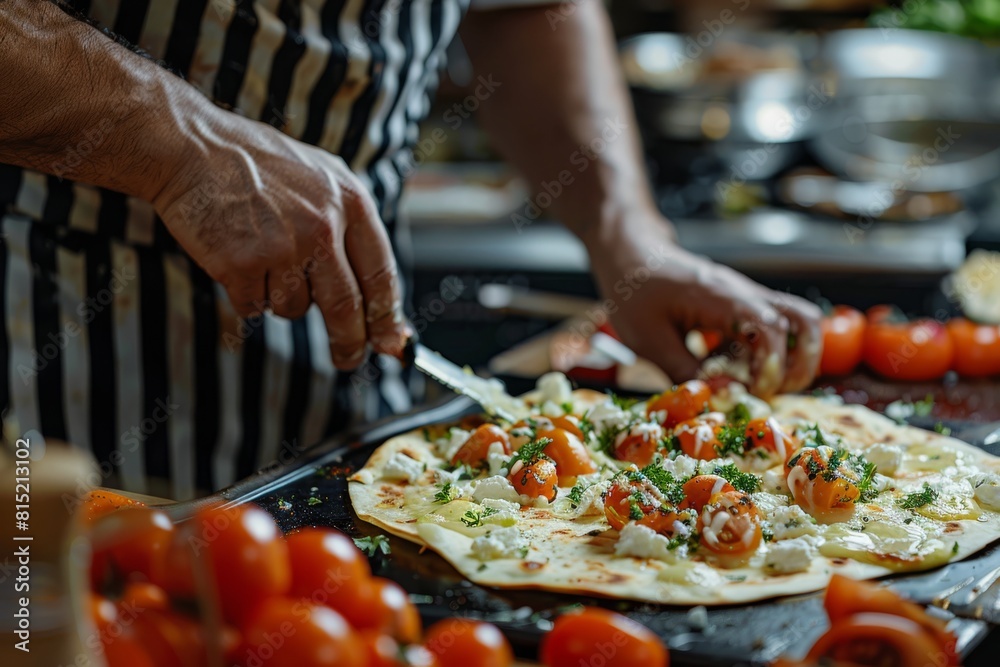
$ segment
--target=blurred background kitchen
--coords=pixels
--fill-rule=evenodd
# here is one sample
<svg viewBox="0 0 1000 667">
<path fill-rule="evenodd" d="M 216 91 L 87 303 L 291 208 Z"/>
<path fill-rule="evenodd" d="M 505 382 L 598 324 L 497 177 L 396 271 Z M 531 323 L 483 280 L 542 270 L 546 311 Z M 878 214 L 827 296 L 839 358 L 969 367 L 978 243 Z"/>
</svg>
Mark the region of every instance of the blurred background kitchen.
<svg viewBox="0 0 1000 667">
<path fill-rule="evenodd" d="M 740 270 L 771 287 L 861 308 L 892 302 L 909 314 L 945 317 L 960 310 L 946 280 L 974 250 L 1000 248 L 1000 0 L 911 0 L 889 3 L 860 0 L 608 0 L 619 43 L 620 66 L 633 94 L 649 171 L 660 208 L 676 225 L 682 246 Z M 534 194 L 499 160 L 476 123 L 475 108 L 494 82 L 474 80 L 460 44 L 454 43 L 446 75 L 414 156 L 414 174 L 402 205 L 413 235 L 414 321 L 427 343 L 461 363 L 487 367 L 506 376 L 536 377 L 550 367 L 579 365 L 545 331 L 590 335 L 601 323 L 601 313 L 587 314 L 596 292 L 587 271 L 586 252 L 573 235 L 538 212 L 547 190 Z M 615 376 L 629 360 L 628 353 L 598 335 L 583 380 L 615 380 L 641 390 L 656 379 Z M 568 169 L 585 168 L 587 151 L 601 151 L 600 139 L 569 159 Z M 549 18 L 558 26 L 558 9 Z M 558 182 L 547 193 L 557 196 Z"/>
</svg>

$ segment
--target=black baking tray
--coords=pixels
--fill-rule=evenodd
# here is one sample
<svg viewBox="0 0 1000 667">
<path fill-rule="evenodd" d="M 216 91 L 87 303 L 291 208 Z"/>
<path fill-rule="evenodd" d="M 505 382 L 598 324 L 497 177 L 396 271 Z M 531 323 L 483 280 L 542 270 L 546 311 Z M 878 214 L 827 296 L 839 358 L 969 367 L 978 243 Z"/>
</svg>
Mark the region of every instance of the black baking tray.
<svg viewBox="0 0 1000 667">
<path fill-rule="evenodd" d="M 799 657 L 827 627 L 821 593 L 795 596 L 738 606 L 709 607 L 705 626 L 689 613 L 689 608 L 542 592 L 489 589 L 469 582 L 440 557 L 400 538 L 390 536 L 391 555 L 377 554 L 371 558 L 374 574 L 396 581 L 410 593 L 427 625 L 448 616 L 466 616 L 493 622 L 502 629 L 521 658 L 535 659 L 540 638 L 551 626 L 552 619 L 569 606 L 577 604 L 596 605 L 616 610 L 646 625 L 663 638 L 671 650 L 672 665 L 763 665 L 780 655 Z M 359 519 L 350 505 L 346 477 L 365 463 L 373 450 L 390 437 L 431 424 L 452 422 L 479 410 L 465 397 L 447 397 L 439 403 L 347 433 L 268 468 L 208 498 L 172 506 L 169 511 L 180 521 L 200 505 L 222 501 L 231 505 L 254 501 L 268 511 L 285 532 L 304 526 L 333 526 L 356 538 L 383 533 L 378 528 Z M 980 621 L 956 619 L 954 625 L 967 665 L 996 664 L 992 649 L 975 650 L 986 638 L 991 646 L 996 638 L 989 625 Z M 980 424 L 957 422 L 947 424 L 960 439 L 966 431 L 980 439 L 990 432 Z M 902 585 L 933 584 L 935 573 L 894 577 Z M 1000 560 L 1000 548 L 996 545 L 974 557 Z M 1000 444 L 984 447 L 1000 455 Z"/>
</svg>

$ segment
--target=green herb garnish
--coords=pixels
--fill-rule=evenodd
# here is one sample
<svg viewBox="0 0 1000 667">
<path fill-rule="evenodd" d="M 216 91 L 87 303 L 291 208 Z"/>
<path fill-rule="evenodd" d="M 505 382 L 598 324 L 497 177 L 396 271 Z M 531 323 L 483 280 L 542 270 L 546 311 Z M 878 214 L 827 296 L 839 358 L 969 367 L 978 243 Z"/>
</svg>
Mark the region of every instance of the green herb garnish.
<svg viewBox="0 0 1000 667">
<path fill-rule="evenodd" d="M 560 406 L 564 413 L 568 415 L 573 413 L 574 406 L 572 401 L 568 401 L 561 404 Z"/>
<path fill-rule="evenodd" d="M 939 496 L 938 492 L 933 489 L 929 484 L 925 482 L 921 491 L 909 494 L 902 499 L 899 503 L 900 508 L 911 510 L 928 505 L 936 501 Z"/>
<path fill-rule="evenodd" d="M 307 500 L 307 505 L 312 506 L 322 504 L 323 501 L 319 498 L 315 496 L 310 496 Z"/>
<path fill-rule="evenodd" d="M 579 506 L 582 501 L 582 496 L 587 487 L 578 482 L 569 492 L 568 496 L 571 506 L 575 509 Z"/>
<path fill-rule="evenodd" d="M 477 512 L 474 510 L 469 510 L 459 519 L 468 527 L 479 527 L 483 525 L 483 520 L 491 515 L 496 514 L 497 510 L 487 507 L 485 507 L 482 512 Z"/>
<path fill-rule="evenodd" d="M 933 430 L 938 433 L 945 436 L 950 436 L 952 432 L 952 429 L 944 424 L 943 422 L 939 421 L 934 425 Z"/>
<path fill-rule="evenodd" d="M 542 459 L 549 459 L 544 453 L 545 448 L 552 442 L 551 438 L 542 437 L 531 441 L 522 446 L 505 464 L 504 466 L 508 471 L 512 470 L 514 465 L 520 460 L 526 467 Z"/>
<path fill-rule="evenodd" d="M 439 489 L 434 496 L 434 501 L 438 503 L 449 503 L 457 497 L 459 492 L 457 488 L 455 488 L 451 482 L 447 482 L 437 488 Z"/>
<path fill-rule="evenodd" d="M 682 481 L 677 479 L 673 474 L 663 468 L 656 462 L 645 467 L 637 473 L 632 472 L 629 476 L 632 481 L 644 479 L 656 487 L 669 503 L 676 505 L 684 501 L 683 485 Z"/>
<path fill-rule="evenodd" d="M 388 538 L 383 535 L 375 535 L 361 538 L 354 538 L 354 542 L 357 547 L 369 557 L 373 557 L 379 552 L 388 556 L 391 552 L 391 548 Z"/>
<path fill-rule="evenodd" d="M 924 417 L 929 416 L 932 414 L 935 403 L 935 399 L 933 394 L 928 393 L 924 399 L 913 403 L 913 411 L 914 415 Z"/>
<path fill-rule="evenodd" d="M 728 464 L 724 466 L 717 466 L 712 473 L 725 479 L 738 491 L 749 494 L 759 491 L 761 487 L 761 479 L 752 473 L 742 471 L 734 464 Z"/>
<path fill-rule="evenodd" d="M 633 406 L 640 402 L 640 398 L 627 397 L 619 396 L 612 392 L 609 392 L 610 399 L 615 406 L 624 411 L 630 411 Z"/>
</svg>

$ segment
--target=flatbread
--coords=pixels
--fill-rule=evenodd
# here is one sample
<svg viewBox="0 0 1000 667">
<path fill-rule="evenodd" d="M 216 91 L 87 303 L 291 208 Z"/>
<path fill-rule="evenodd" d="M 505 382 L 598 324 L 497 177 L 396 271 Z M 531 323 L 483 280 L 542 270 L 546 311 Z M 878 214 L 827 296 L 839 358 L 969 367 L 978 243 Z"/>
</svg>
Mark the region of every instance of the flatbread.
<svg viewBox="0 0 1000 667">
<path fill-rule="evenodd" d="M 876 444 L 905 449 L 903 463 L 894 476 L 881 482 L 911 491 L 926 482 L 970 497 L 978 518 L 934 520 L 898 508 L 899 491 L 886 491 L 874 505 L 885 512 L 863 512 L 875 521 L 853 531 L 842 525 L 823 528 L 815 555 L 805 569 L 780 575 L 762 566 L 775 543 L 764 544 L 745 567 L 723 568 L 691 558 L 642 558 L 615 554 L 619 535 L 600 513 L 577 517 L 564 499 L 570 490 L 562 487 L 553 505 L 522 507 L 515 525 L 528 545 L 517 554 L 489 559 L 473 550 L 475 540 L 500 528 L 500 523 L 471 527 L 460 525 L 453 514 L 442 520 L 443 507 L 466 507 L 462 498 L 451 503 L 434 502 L 443 475 L 434 471 L 445 465 L 440 439 L 419 431 L 392 438 L 376 450 L 364 468 L 351 477 L 349 492 L 359 517 L 397 536 L 428 547 L 473 582 L 494 588 L 535 589 L 681 605 L 716 605 L 748 602 L 824 589 L 834 572 L 858 579 L 874 578 L 897 572 L 926 570 L 969 556 L 1000 538 L 1000 513 L 978 505 L 970 491 L 977 480 L 1000 473 L 1000 460 L 970 445 L 947 436 L 899 424 L 864 407 L 844 404 L 834 399 L 786 395 L 771 402 L 772 416 L 782 425 L 808 422 L 843 440 L 846 448 L 863 451 Z M 399 454 L 427 468 L 409 480 L 385 473 Z M 607 400 L 605 395 L 589 391 L 573 392 L 574 413 L 582 413 Z M 858 543 L 866 539 L 874 542 L 867 553 Z M 537 393 L 526 398 L 539 401 Z"/>
</svg>

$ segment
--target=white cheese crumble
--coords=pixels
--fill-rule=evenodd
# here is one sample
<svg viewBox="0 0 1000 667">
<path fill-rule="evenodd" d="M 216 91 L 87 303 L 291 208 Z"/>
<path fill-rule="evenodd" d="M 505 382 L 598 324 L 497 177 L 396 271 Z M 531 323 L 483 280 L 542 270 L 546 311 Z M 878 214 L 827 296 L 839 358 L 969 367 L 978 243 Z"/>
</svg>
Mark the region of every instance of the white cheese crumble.
<svg viewBox="0 0 1000 667">
<path fill-rule="evenodd" d="M 471 546 L 472 555 L 476 558 L 483 561 L 504 558 L 520 557 L 529 546 L 529 542 L 518 528 L 512 526 L 493 529 L 485 534 L 474 539 Z"/>
<path fill-rule="evenodd" d="M 570 382 L 564 374 L 559 372 L 551 372 L 543 375 L 537 380 L 536 388 L 540 393 L 542 402 L 549 401 L 557 405 L 572 401 L 572 387 Z M 557 416 L 563 412 L 561 410 L 558 414 L 553 416 Z"/>
<path fill-rule="evenodd" d="M 439 451 L 442 457 L 447 461 L 452 461 L 455 455 L 459 450 L 471 436 L 471 432 L 457 428 L 452 428 L 449 432 L 448 438 L 439 443 Z"/>
<path fill-rule="evenodd" d="M 480 504 L 484 507 L 491 509 L 494 513 L 483 519 L 485 523 L 496 524 L 507 524 L 516 523 L 520 518 L 521 505 L 517 503 L 495 498 L 483 498 Z"/>
<path fill-rule="evenodd" d="M 387 479 L 404 479 L 409 482 L 413 483 L 422 476 L 426 469 L 426 465 L 400 452 L 397 452 L 392 455 L 383 468 L 383 477 Z"/>
<path fill-rule="evenodd" d="M 476 501 L 482 502 L 487 499 L 497 499 L 520 504 L 520 496 L 513 486 L 507 478 L 499 475 L 484 478 L 484 479 L 478 482 L 473 490 L 473 496 Z"/>
<path fill-rule="evenodd" d="M 820 530 L 811 517 L 796 504 L 777 508 L 767 514 L 767 522 L 771 529 L 774 542 L 793 539 L 808 535 L 816 535 Z"/>
<path fill-rule="evenodd" d="M 894 475 L 902 463 L 904 453 L 902 448 L 896 445 L 881 443 L 876 443 L 863 450 L 863 455 L 866 460 L 872 463 L 876 466 L 878 472 L 889 476 Z"/>
<path fill-rule="evenodd" d="M 545 401 L 542 405 L 540 409 L 541 414 L 547 417 L 558 417 L 564 415 L 565 411 L 560 404 L 555 403 L 551 401 Z"/>
<path fill-rule="evenodd" d="M 752 499 L 755 505 L 767 516 L 779 509 L 786 508 L 790 500 L 785 496 L 773 494 L 764 491 L 752 494 Z"/>
<path fill-rule="evenodd" d="M 673 563 L 677 557 L 683 557 L 682 550 L 686 551 L 683 546 L 673 551 L 669 550 L 669 540 L 651 529 L 636 523 L 629 523 L 624 526 L 620 532 L 619 538 L 615 546 L 615 553 L 619 556 L 631 556 L 641 558 L 649 558 Z"/>
<path fill-rule="evenodd" d="M 581 496 L 580 502 L 577 507 L 573 510 L 573 516 L 580 517 L 585 516 L 600 515 L 604 515 L 604 502 L 603 495 L 611 486 L 611 481 L 603 481 L 586 487 Z"/>
<path fill-rule="evenodd" d="M 490 476 L 506 476 L 507 473 L 506 464 L 509 458 L 505 451 L 502 443 L 498 442 L 494 442 L 489 445 L 486 459 Z"/>
<path fill-rule="evenodd" d="M 764 565 L 765 569 L 774 573 L 790 573 L 807 571 L 811 566 L 817 554 L 817 547 L 814 539 L 804 536 L 784 541 L 775 543 L 770 546 L 766 555 Z"/>
<path fill-rule="evenodd" d="M 645 441 L 657 442 L 664 437 L 664 429 L 659 423 L 639 423 L 634 425 L 626 431 L 623 431 L 616 436 L 615 441 L 616 446 L 620 445 L 627 438 L 635 436 Z"/>
<path fill-rule="evenodd" d="M 746 407 L 752 419 L 761 419 L 769 417 L 772 411 L 770 405 L 766 402 L 749 393 L 745 386 L 741 383 L 733 382 L 723 389 L 713 393 L 709 403 L 712 410 L 727 413 L 731 412 L 736 406 L 741 404 Z"/>
<path fill-rule="evenodd" d="M 594 407 L 587 414 L 587 419 L 595 426 L 595 432 L 599 433 L 605 430 L 621 430 L 628 426 L 632 418 L 630 413 L 622 410 L 609 400 Z"/>
<path fill-rule="evenodd" d="M 762 487 L 764 491 L 774 494 L 791 495 L 784 472 L 782 465 L 765 471 L 762 475 Z"/>
<path fill-rule="evenodd" d="M 687 478 L 695 474 L 696 470 L 698 469 L 699 461 L 684 454 L 680 454 L 675 459 L 667 458 L 663 459 L 660 466 L 676 478 L 681 479 Z"/>
<path fill-rule="evenodd" d="M 977 501 L 988 509 L 995 511 L 1000 511 L 1000 476 L 990 473 L 986 473 L 974 479 L 975 497 Z"/>
</svg>

